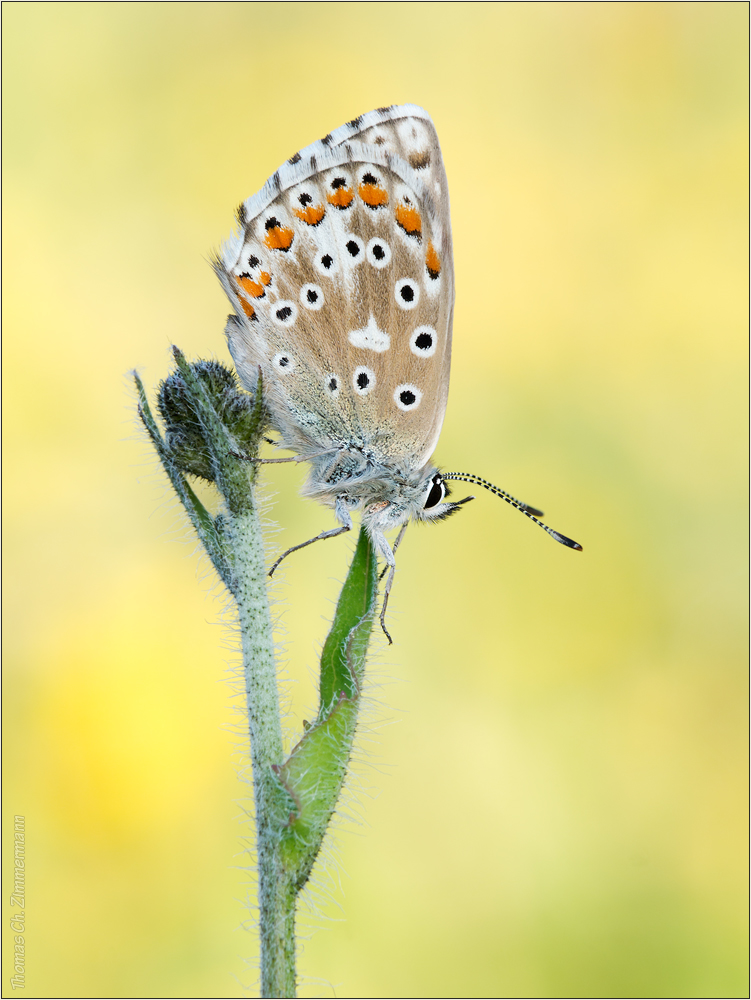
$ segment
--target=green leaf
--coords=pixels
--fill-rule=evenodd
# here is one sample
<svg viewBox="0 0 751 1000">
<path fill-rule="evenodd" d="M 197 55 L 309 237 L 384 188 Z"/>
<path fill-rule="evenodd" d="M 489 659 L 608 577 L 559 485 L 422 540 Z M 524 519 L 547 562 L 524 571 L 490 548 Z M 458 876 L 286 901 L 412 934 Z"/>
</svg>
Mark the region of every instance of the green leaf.
<svg viewBox="0 0 751 1000">
<path fill-rule="evenodd" d="M 350 570 L 341 592 L 333 625 L 325 644 L 321 660 L 321 699 L 318 720 L 307 731 L 283 765 L 275 770 L 278 780 L 289 796 L 290 812 L 280 836 L 280 856 L 285 869 L 299 888 L 307 880 L 339 797 L 349 761 L 357 723 L 359 700 L 369 639 L 376 608 L 377 588 L 377 559 L 370 540 L 363 527 L 360 534 Z"/>
<path fill-rule="evenodd" d="M 338 601 L 335 619 L 323 649 L 321 660 L 319 720 L 323 719 L 342 695 L 351 699 L 359 694 L 368 642 L 375 610 L 377 590 L 377 559 L 367 533 L 362 527 L 352 563 Z"/>
</svg>

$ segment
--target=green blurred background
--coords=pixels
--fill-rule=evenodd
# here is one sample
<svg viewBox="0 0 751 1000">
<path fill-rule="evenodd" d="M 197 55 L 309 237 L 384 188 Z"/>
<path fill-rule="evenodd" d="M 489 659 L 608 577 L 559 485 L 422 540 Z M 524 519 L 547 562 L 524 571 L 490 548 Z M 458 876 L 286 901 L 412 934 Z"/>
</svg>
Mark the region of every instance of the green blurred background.
<svg viewBox="0 0 751 1000">
<path fill-rule="evenodd" d="M 392 648 L 378 640 L 350 807 L 361 824 L 343 819 L 301 916 L 300 995 L 358 997 L 730 997 L 745 996 L 745 501 L 746 3 L 9 3 L 5 3 L 5 545 L 6 817 L 27 816 L 27 997 L 238 997 L 255 988 L 257 954 L 243 850 L 244 766 L 231 615 L 135 420 L 128 370 L 137 365 L 151 391 L 169 369 L 171 342 L 191 356 L 229 358 L 222 332 L 228 305 L 205 259 L 231 229 L 234 209 L 290 154 L 357 114 L 387 103 L 417 102 L 431 111 L 441 139 L 451 191 L 458 289 L 451 398 L 437 458 L 445 468 L 474 471 L 545 510 L 549 523 L 583 543 L 583 555 L 565 549 L 487 493 L 449 523 L 407 533 L 391 606 Z M 291 557 L 275 587 L 290 739 L 315 707 L 315 662 L 354 543 L 342 538 Z M 296 495 L 304 470 L 284 467 L 267 472 L 269 556 L 332 525 L 330 512 Z"/>
</svg>

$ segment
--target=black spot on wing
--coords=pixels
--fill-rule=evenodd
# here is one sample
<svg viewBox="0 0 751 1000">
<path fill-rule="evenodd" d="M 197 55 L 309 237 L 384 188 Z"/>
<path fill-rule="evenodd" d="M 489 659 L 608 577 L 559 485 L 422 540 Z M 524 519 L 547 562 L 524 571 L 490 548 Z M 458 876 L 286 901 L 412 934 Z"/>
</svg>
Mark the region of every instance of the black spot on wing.
<svg viewBox="0 0 751 1000">
<path fill-rule="evenodd" d="M 301 154 L 298 152 L 288 159 L 288 163 L 291 165 L 298 163 L 301 159 Z"/>
</svg>

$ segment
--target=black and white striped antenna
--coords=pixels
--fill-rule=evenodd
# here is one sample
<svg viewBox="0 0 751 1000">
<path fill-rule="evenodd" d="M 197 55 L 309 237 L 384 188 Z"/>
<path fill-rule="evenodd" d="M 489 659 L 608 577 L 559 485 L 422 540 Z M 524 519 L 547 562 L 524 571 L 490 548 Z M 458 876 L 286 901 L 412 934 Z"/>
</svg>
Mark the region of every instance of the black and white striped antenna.
<svg viewBox="0 0 751 1000">
<path fill-rule="evenodd" d="M 547 532 L 550 536 L 563 545 L 578 551 L 582 551 L 582 546 L 575 541 L 547 526 L 539 518 L 543 512 L 517 499 L 493 484 L 476 475 L 464 473 L 441 473 L 441 477 L 445 480 L 457 480 L 479 485 L 501 498 L 523 513 Z"/>
</svg>

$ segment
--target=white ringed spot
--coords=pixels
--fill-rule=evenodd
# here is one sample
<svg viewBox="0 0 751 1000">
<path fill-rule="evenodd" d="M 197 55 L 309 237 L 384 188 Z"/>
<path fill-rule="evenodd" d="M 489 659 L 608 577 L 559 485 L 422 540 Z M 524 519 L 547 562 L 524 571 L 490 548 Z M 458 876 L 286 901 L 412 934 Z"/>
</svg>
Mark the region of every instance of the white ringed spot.
<svg viewBox="0 0 751 1000">
<path fill-rule="evenodd" d="M 362 239 L 358 236 L 349 232 L 344 238 L 344 248 L 346 252 L 342 255 L 345 262 L 354 265 L 360 264 L 365 258 L 365 246 Z"/>
<path fill-rule="evenodd" d="M 337 259 L 331 251 L 327 250 L 319 250 L 316 254 L 314 260 L 314 265 L 320 274 L 329 276 L 338 272 L 339 267 Z"/>
<path fill-rule="evenodd" d="M 298 314 L 298 310 L 296 304 L 290 300 L 278 300 L 270 309 L 274 322 L 283 327 L 291 327 L 296 321 Z"/>
<path fill-rule="evenodd" d="M 321 309 L 325 302 L 323 291 L 318 285 L 311 283 L 306 283 L 301 288 L 299 297 L 301 302 L 304 307 L 310 310 L 317 311 Z"/>
<path fill-rule="evenodd" d="M 435 354 L 437 343 L 437 337 L 435 329 L 427 325 L 423 325 L 416 328 L 410 338 L 410 348 L 413 354 L 419 357 L 427 358 L 431 357 Z"/>
<path fill-rule="evenodd" d="M 374 237 L 368 242 L 366 250 L 367 259 L 372 266 L 378 269 L 386 268 L 391 261 L 392 255 L 391 250 L 387 242 L 379 237 Z"/>
<path fill-rule="evenodd" d="M 393 399 L 400 410 L 407 412 L 416 409 L 420 404 L 423 395 L 421 390 L 416 385 L 406 383 L 398 386 L 394 389 Z"/>
<path fill-rule="evenodd" d="M 355 369 L 352 378 L 353 386 L 356 393 L 361 396 L 365 396 L 375 387 L 376 381 L 375 373 L 370 369 L 364 366 L 360 366 Z"/>
<path fill-rule="evenodd" d="M 281 352 L 276 354 L 272 360 L 273 367 L 285 374 L 289 374 L 295 370 L 296 364 L 294 357 L 290 354 L 285 352 Z"/>
<path fill-rule="evenodd" d="M 330 372 L 325 376 L 324 383 L 324 390 L 330 398 L 335 399 L 339 396 L 341 389 L 340 377 L 335 373 Z"/>
<path fill-rule="evenodd" d="M 419 284 L 415 280 L 408 278 L 403 278 L 396 282 L 395 289 L 395 299 L 400 308 L 407 310 L 413 309 L 417 306 L 420 296 L 420 289 Z"/>
</svg>

